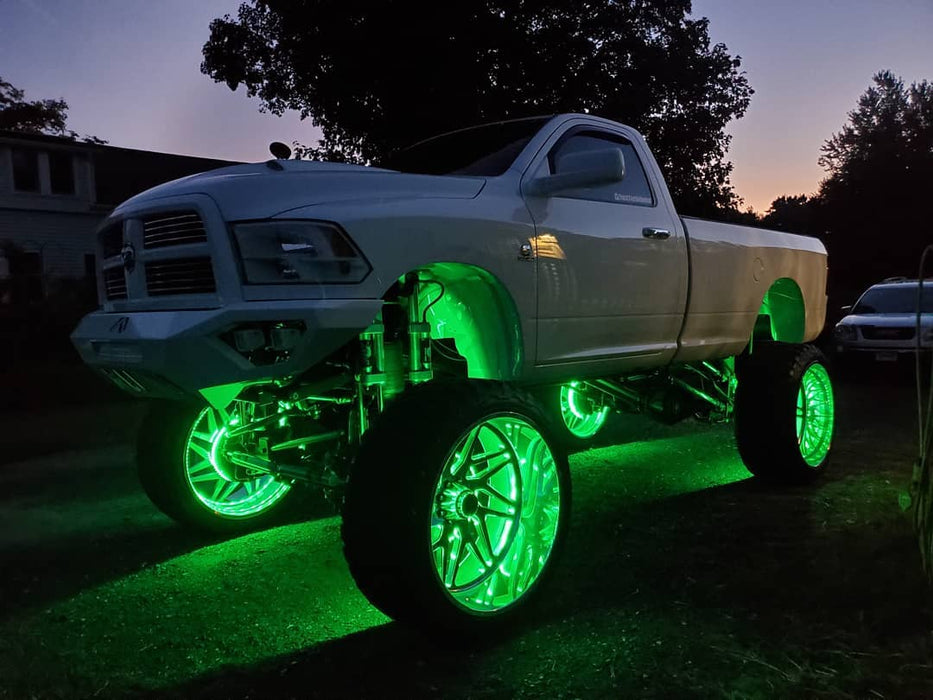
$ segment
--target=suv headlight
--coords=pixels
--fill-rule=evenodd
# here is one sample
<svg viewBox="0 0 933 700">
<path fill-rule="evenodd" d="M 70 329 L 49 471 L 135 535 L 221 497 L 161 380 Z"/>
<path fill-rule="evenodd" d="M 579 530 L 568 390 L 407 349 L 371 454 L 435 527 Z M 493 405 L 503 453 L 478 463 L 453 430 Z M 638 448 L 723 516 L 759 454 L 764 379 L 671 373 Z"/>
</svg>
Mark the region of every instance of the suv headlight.
<svg viewBox="0 0 933 700">
<path fill-rule="evenodd" d="M 233 231 L 243 264 L 246 282 L 253 284 L 313 284 L 358 283 L 364 279 L 372 268 L 343 231 L 334 224 L 326 222 L 290 220 L 267 221 L 238 223 L 233 225 Z"/>
<path fill-rule="evenodd" d="M 835 326 L 834 331 L 834 337 L 840 341 L 851 341 L 856 340 L 857 336 L 856 327 L 849 325 L 844 325 L 840 324 Z"/>
</svg>

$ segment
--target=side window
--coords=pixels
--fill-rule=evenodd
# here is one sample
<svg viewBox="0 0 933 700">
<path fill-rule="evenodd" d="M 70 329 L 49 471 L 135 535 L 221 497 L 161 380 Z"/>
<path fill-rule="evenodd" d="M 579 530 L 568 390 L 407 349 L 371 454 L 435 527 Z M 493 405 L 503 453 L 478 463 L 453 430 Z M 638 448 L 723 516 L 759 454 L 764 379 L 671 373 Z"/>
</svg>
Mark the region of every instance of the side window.
<svg viewBox="0 0 933 700">
<path fill-rule="evenodd" d="M 590 150 L 599 150 L 613 147 L 622 149 L 625 165 L 625 175 L 623 181 L 561 192 L 559 196 L 642 206 L 654 206 L 654 199 L 644 169 L 632 144 L 626 139 L 596 132 L 578 132 L 561 141 L 549 154 L 549 165 L 551 174 L 555 173 L 555 166 L 562 156 L 572 153 Z"/>
</svg>

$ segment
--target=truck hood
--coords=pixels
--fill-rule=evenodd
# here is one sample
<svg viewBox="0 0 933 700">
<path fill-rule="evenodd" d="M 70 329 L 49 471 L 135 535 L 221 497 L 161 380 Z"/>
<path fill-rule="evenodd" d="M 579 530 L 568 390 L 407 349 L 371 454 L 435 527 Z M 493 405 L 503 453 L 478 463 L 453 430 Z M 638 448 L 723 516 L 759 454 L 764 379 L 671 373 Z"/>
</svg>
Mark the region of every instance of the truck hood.
<svg viewBox="0 0 933 700">
<path fill-rule="evenodd" d="M 256 219 L 278 215 L 292 209 L 334 202 L 420 198 L 445 198 L 468 199 L 477 196 L 485 184 L 485 178 L 418 175 L 364 166 L 310 161 L 278 160 L 265 163 L 256 163 L 227 167 L 183 178 L 157 186 L 131 198 L 116 208 L 115 214 L 144 205 L 161 198 L 193 194 L 205 194 L 215 200 L 227 220 Z"/>
</svg>

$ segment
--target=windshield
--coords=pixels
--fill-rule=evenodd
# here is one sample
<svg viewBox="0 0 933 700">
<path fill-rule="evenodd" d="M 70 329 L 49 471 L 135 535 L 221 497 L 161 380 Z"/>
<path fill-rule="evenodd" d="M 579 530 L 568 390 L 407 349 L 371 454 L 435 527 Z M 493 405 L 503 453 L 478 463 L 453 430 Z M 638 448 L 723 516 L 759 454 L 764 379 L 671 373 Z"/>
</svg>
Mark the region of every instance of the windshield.
<svg viewBox="0 0 933 700">
<path fill-rule="evenodd" d="M 531 139 L 551 117 L 537 117 L 474 127 L 434 137 L 399 151 L 380 164 L 381 167 L 408 173 L 439 175 L 463 175 L 487 177 L 500 175 L 506 171 Z"/>
<path fill-rule="evenodd" d="M 854 307 L 852 313 L 857 314 L 898 313 L 916 313 L 917 301 L 917 285 L 907 284 L 895 287 L 872 288 L 865 292 Z M 933 313 L 933 281 L 928 283 L 924 281 L 922 307 L 922 313 Z"/>
</svg>

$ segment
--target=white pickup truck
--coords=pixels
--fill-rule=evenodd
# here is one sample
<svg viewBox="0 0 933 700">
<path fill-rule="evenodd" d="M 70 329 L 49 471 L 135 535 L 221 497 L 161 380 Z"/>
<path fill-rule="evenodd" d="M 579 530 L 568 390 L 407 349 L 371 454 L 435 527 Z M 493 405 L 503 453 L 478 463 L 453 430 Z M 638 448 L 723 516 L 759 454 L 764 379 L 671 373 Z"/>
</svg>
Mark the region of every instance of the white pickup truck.
<svg viewBox="0 0 933 700">
<path fill-rule="evenodd" d="M 597 432 L 609 411 L 644 412 L 671 423 L 687 416 L 735 421 L 738 449 L 751 473 L 774 481 L 805 481 L 824 469 L 833 432 L 833 393 L 823 357 L 809 342 L 824 327 L 826 249 L 813 238 L 678 217 L 650 149 L 634 129 L 594 116 L 569 114 L 484 125 L 431 138 L 398 153 L 382 168 L 280 159 L 212 171 L 156 187 L 125 202 L 106 220 L 99 233 L 101 309 L 83 319 L 72 338 L 85 361 L 128 392 L 156 399 L 139 435 L 138 468 L 145 491 L 162 511 L 188 525 L 233 532 L 270 523 L 296 504 L 297 486 L 320 488 L 342 506 L 345 553 L 357 584 L 376 606 L 397 619 L 436 629 L 470 630 L 501 624 L 522 612 L 551 569 L 568 523 L 570 479 L 566 454 Z"/>
</svg>

